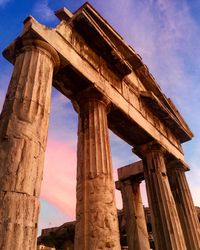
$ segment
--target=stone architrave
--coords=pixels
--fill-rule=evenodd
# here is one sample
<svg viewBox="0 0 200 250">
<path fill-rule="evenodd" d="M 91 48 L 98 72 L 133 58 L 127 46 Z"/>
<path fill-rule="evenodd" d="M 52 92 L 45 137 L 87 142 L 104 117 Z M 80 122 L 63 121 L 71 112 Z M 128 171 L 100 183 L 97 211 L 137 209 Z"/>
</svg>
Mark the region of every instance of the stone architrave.
<svg viewBox="0 0 200 250">
<path fill-rule="evenodd" d="M 121 190 L 123 203 L 123 209 L 125 214 L 126 228 L 127 239 L 128 247 L 129 250 L 150 250 L 148 235 L 145 218 L 143 205 L 142 202 L 140 190 L 140 182 L 139 180 L 135 180 L 127 179 L 128 180 L 119 181 L 116 183 L 117 189 Z"/>
<path fill-rule="evenodd" d="M 168 164 L 168 175 L 169 181 L 174 198 L 176 204 L 177 210 L 182 228 L 185 239 L 187 249 L 190 250 L 199 250 L 200 248 L 200 226 L 196 211 L 188 184 L 185 174 L 186 169 L 185 168 L 181 163 L 177 162 L 173 164 L 173 162 Z"/>
<path fill-rule="evenodd" d="M 42 178 L 44 159 L 44 155 L 46 146 L 48 125 L 50 108 L 50 101 L 52 85 L 52 79 L 54 67 L 59 63 L 59 58 L 57 54 L 51 46 L 44 42 L 39 40 L 21 40 L 12 45 L 12 49 L 16 50 L 15 54 L 17 58 L 13 58 L 14 64 L 14 69 L 7 93 L 0 119 L 0 250 L 32 250 L 36 249 L 39 206 L 40 187 Z"/>
<path fill-rule="evenodd" d="M 114 183 L 113 179 L 111 158 L 107 122 L 107 101 L 97 94 L 90 91 L 84 93 L 81 93 L 78 99 L 80 108 L 79 115 L 78 144 L 77 161 L 77 199 L 76 218 L 75 243 L 75 250 L 83 250 L 110 249 L 117 250 L 121 249 L 119 239 L 119 231 L 116 206 L 115 204 Z"/>
<path fill-rule="evenodd" d="M 146 185 L 149 204 L 151 210 L 153 230 L 156 249 L 169 250 L 187 250 L 185 243 L 183 234 L 178 215 L 175 203 L 170 187 L 166 171 L 166 168 L 164 158 L 164 150 L 161 146 L 156 143 L 151 143 L 144 145 L 135 147 L 133 151 L 141 157 L 143 161 L 144 173 Z"/>
</svg>

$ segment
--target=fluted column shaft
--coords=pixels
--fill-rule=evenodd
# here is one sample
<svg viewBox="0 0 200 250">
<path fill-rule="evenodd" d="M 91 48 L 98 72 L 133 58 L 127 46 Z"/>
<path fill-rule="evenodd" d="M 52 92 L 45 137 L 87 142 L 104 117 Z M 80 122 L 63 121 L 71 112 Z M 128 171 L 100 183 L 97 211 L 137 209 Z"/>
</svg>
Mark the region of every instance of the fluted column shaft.
<svg viewBox="0 0 200 250">
<path fill-rule="evenodd" d="M 128 248 L 130 250 L 150 250 L 148 235 L 145 218 L 143 205 L 142 202 L 140 190 L 140 181 L 134 180 L 127 180 L 123 181 L 120 181 L 120 188 L 122 195 L 123 204 L 123 208 L 125 216 L 126 226 L 126 232 L 127 236 Z"/>
<path fill-rule="evenodd" d="M 176 205 L 180 221 L 185 239 L 186 245 L 188 250 L 199 250 L 200 248 L 200 227 L 196 211 L 193 202 L 191 194 L 186 177 L 184 168 L 182 166 L 176 167 L 177 166 L 173 166 L 168 169 L 168 175 L 169 181 L 172 191 Z"/>
<path fill-rule="evenodd" d="M 170 187 L 168 179 L 166 172 L 166 168 L 164 160 L 164 153 L 160 146 L 156 144 L 152 144 L 140 149 L 140 153 L 142 154 L 144 170 L 145 179 L 149 204 L 151 210 L 153 230 L 156 249 L 169 250 L 186 250 L 184 239 L 180 223 L 174 200 Z"/>
<path fill-rule="evenodd" d="M 40 188 L 42 177 L 44 158 L 44 154 L 46 146 L 47 134 L 50 106 L 50 101 L 53 71 L 55 65 L 59 59 L 56 53 L 46 43 L 36 40 L 26 40 L 21 42 L 21 49 L 18 49 L 13 72 L 0 118 L 0 250 L 23 250 L 36 249 L 37 229 L 38 221 Z"/>
<path fill-rule="evenodd" d="M 77 201 L 76 216 L 75 247 L 76 250 L 86 250 L 109 249 L 118 250 L 120 249 L 117 213 L 115 202 L 114 187 L 110 149 L 108 133 L 106 107 L 106 103 L 94 97 L 92 92 L 88 98 L 83 99 L 80 105 L 78 138 L 77 165 Z"/>
</svg>

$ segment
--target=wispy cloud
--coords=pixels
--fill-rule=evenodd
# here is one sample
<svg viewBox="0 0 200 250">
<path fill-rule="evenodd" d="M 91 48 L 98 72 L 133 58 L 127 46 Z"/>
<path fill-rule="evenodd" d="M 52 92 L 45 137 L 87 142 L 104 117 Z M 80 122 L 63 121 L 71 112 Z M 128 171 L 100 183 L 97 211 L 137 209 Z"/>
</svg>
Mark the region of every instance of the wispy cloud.
<svg viewBox="0 0 200 250">
<path fill-rule="evenodd" d="M 0 7 L 2 7 L 6 5 L 7 3 L 11 1 L 12 0 L 0 0 Z"/>
<path fill-rule="evenodd" d="M 50 23 L 51 22 L 55 20 L 56 20 L 56 18 L 54 14 L 54 11 L 50 8 L 48 0 L 39 0 L 39 2 L 38 0 L 34 6 L 33 11 L 34 16 L 40 20 L 46 22 Z"/>
<path fill-rule="evenodd" d="M 68 144 L 60 141 L 55 141 L 49 140 L 48 143 L 46 155 L 45 164 L 44 176 L 42 186 L 42 197 L 49 202 L 53 204 L 58 208 L 64 212 L 70 219 L 75 219 L 76 194 L 76 150 Z M 120 208 L 122 207 L 121 195 L 117 190 L 116 192 L 117 207 Z M 117 180 L 117 171 L 116 169 L 113 171 L 114 179 Z"/>
<path fill-rule="evenodd" d="M 200 169 L 199 165 L 200 157 L 200 138 L 196 138 L 191 144 L 191 146 L 192 147 L 188 148 L 188 152 L 186 156 L 186 159 L 189 164 L 191 171 L 187 172 L 186 175 L 189 185 L 191 189 L 193 198 L 195 205 L 196 205 L 200 206 L 200 188 L 199 184 L 200 174 Z M 190 145 L 186 146 L 189 147 L 189 146 Z"/>
<path fill-rule="evenodd" d="M 40 235 L 41 229 L 46 228 L 54 227 L 59 226 L 65 222 L 69 220 L 69 217 L 57 207 L 55 206 L 51 203 L 46 200 L 42 199 L 41 200 L 41 211 L 39 221 L 39 228 L 38 232 Z"/>
<path fill-rule="evenodd" d="M 72 219 L 76 218 L 75 217 L 75 212 L 76 190 L 76 151 L 70 147 L 67 143 L 65 143 L 58 141 L 50 141 L 49 139 L 47 150 L 45 162 L 45 166 L 44 177 L 42 185 L 42 197 L 53 204 L 60 209 Z"/>
<path fill-rule="evenodd" d="M 109 131 L 109 134 L 111 149 L 112 160 L 113 168 L 116 169 L 126 165 L 130 164 L 138 160 L 138 157 L 132 153 L 132 147 L 125 142 L 117 136 L 111 131 Z"/>
<path fill-rule="evenodd" d="M 51 103 L 50 124 L 49 133 L 49 138 L 53 140 L 61 141 L 66 143 L 71 147 L 76 148 L 77 140 L 78 115 L 77 114 L 74 110 L 72 106 L 71 101 L 54 89 L 53 90 L 53 91 Z"/>
<path fill-rule="evenodd" d="M 67 98 L 53 88 L 51 106 L 50 123 L 48 141 L 45 162 L 45 166 L 44 177 L 42 185 L 42 197 L 60 209 L 72 219 L 74 219 L 75 215 L 76 190 L 76 155 L 77 133 L 77 114 L 73 109 L 71 103 Z"/>
<path fill-rule="evenodd" d="M 194 78 L 194 74 L 190 71 L 199 65 L 200 51 L 198 48 L 197 38 L 200 34 L 200 29 L 197 25 L 192 16 L 187 2 L 183 0 L 178 1 L 168 0 L 147 0 L 135 1 L 137 0 L 115 1 L 111 0 L 107 2 L 107 10 L 105 10 L 105 14 L 110 21 L 123 36 L 142 56 L 145 62 L 149 67 L 151 71 L 156 78 L 163 89 L 175 102 L 181 109 L 183 106 L 183 100 L 188 100 L 187 95 L 189 90 L 193 92 L 197 88 L 191 88 L 191 84 L 194 87 L 195 83 Z M 112 5 L 112 13 L 110 10 Z"/>
</svg>

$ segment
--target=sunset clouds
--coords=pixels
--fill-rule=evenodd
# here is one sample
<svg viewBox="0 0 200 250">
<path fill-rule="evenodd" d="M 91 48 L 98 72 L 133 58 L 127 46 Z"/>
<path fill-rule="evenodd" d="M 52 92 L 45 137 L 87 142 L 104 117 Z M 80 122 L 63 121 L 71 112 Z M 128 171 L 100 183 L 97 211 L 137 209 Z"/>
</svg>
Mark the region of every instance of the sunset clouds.
<svg viewBox="0 0 200 250">
<path fill-rule="evenodd" d="M 46 155 L 44 174 L 44 178 L 42 186 L 42 198 L 43 198 L 57 207 L 65 213 L 72 219 L 74 219 L 75 211 L 75 201 L 76 193 L 75 195 L 76 171 L 76 151 L 70 147 L 67 143 L 65 143 L 58 141 L 49 140 Z"/>
</svg>

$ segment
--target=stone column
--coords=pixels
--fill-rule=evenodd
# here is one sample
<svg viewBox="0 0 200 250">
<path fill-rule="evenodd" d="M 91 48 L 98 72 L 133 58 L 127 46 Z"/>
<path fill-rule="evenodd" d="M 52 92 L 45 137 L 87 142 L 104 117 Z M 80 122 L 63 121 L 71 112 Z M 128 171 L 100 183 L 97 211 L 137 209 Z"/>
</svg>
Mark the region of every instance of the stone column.
<svg viewBox="0 0 200 250">
<path fill-rule="evenodd" d="M 200 248 L 200 227 L 197 215 L 188 184 L 185 174 L 185 168 L 179 163 L 174 164 L 172 163 L 173 164 L 168 164 L 168 175 L 169 181 L 172 191 L 176 205 L 179 216 L 180 221 L 185 239 L 186 245 L 188 250 L 199 250 Z"/>
<path fill-rule="evenodd" d="M 140 181 L 138 180 L 133 180 L 127 179 L 129 180 L 119 181 L 117 185 L 119 190 L 121 190 L 123 203 L 123 208 L 125 217 L 126 225 L 126 232 L 127 236 L 128 248 L 130 250 L 150 250 L 148 235 L 145 218 L 143 205 L 142 202 L 140 190 Z"/>
<path fill-rule="evenodd" d="M 46 146 L 48 123 L 49 117 L 52 80 L 54 66 L 58 64 L 59 58 L 56 52 L 46 43 L 38 40 L 24 40 L 14 45 L 16 50 L 16 55 L 14 69 L 7 93 L 0 119 L 0 250 L 23 250 L 36 249 L 40 188 L 42 177 L 44 158 L 44 154 Z"/>
<path fill-rule="evenodd" d="M 117 250 L 121 249 L 119 241 L 119 231 L 117 213 L 115 202 L 114 187 L 110 149 L 108 133 L 107 118 L 106 107 L 107 109 L 107 101 L 97 93 L 90 91 L 86 91 L 79 96 L 79 105 L 80 109 L 79 114 L 78 144 L 77 161 L 77 198 L 76 219 L 75 244 L 75 250 L 86 250 L 109 249 Z"/>
<path fill-rule="evenodd" d="M 169 250 L 186 250 L 184 238 L 174 200 L 170 187 L 168 179 L 166 172 L 166 168 L 164 160 L 164 151 L 161 146 L 155 143 L 152 143 L 144 146 L 135 147 L 134 150 L 143 160 L 144 172 L 146 184 L 148 198 L 149 204 L 151 210 L 152 218 L 152 223 L 154 235 L 156 249 Z"/>
</svg>

